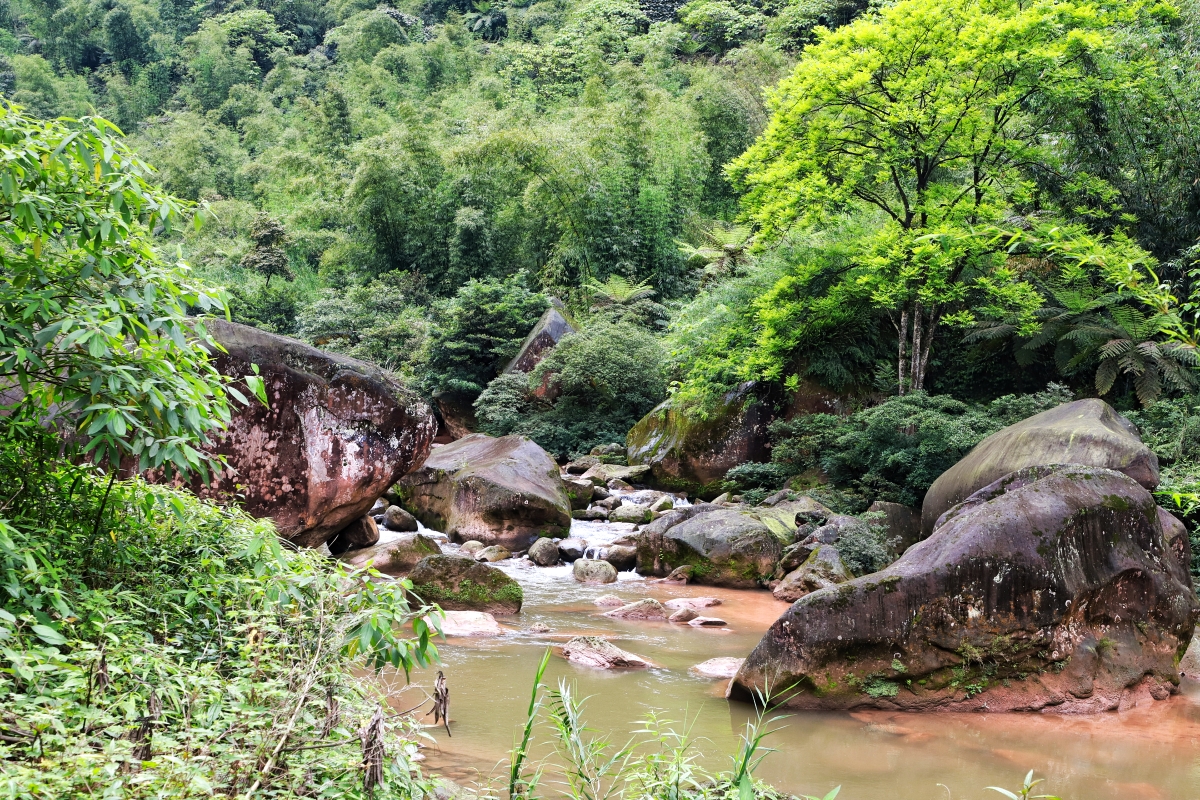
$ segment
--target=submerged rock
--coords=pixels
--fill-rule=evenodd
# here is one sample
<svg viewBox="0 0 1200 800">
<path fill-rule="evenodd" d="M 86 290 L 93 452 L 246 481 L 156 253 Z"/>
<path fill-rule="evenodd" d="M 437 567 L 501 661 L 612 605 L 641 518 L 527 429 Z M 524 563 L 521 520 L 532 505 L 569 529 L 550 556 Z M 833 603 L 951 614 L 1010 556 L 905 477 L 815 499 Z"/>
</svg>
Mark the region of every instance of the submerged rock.
<svg viewBox="0 0 1200 800">
<path fill-rule="evenodd" d="M 558 563 L 560 559 L 559 552 L 559 545 L 551 539 L 547 538 L 539 538 L 529 548 L 528 555 L 531 561 L 537 565 L 545 567 L 552 566 Z"/>
<path fill-rule="evenodd" d="M 734 677 L 746 659 L 739 658 L 722 657 L 712 659 L 693 666 L 688 670 L 699 676 L 716 679 L 728 679 Z"/>
<path fill-rule="evenodd" d="M 570 662 L 598 669 L 642 669 L 652 667 L 653 663 L 641 657 L 623 650 L 600 637 L 579 636 L 571 639 L 563 647 L 561 652 Z"/>
<path fill-rule="evenodd" d="M 216 471 L 208 485 L 195 480 L 189 487 L 201 497 L 223 503 L 238 501 L 251 516 L 272 518 L 279 535 L 302 547 L 317 547 L 366 514 L 385 491 L 428 455 L 437 427 L 431 408 L 397 379 L 374 365 L 316 349 L 296 340 L 219 319 L 207 319 L 204 325 L 226 351 L 213 354 L 213 366 L 222 374 L 238 377 L 252 374 L 252 365 L 258 365 L 270 404 L 231 405 L 231 421 L 225 430 L 215 432 L 206 452 L 226 459 L 229 467 Z"/>
<path fill-rule="evenodd" d="M 922 531 L 926 536 L 934 530 L 941 515 L 973 493 L 1010 473 L 1028 467 L 1056 464 L 1077 464 L 1112 469 L 1126 474 L 1147 489 L 1154 489 L 1159 483 L 1159 469 L 1156 455 L 1142 443 L 1135 427 L 1101 399 L 1085 399 L 1061 405 L 1003 429 L 983 440 L 965 457 L 937 479 L 926 493 L 922 508 Z"/>
<path fill-rule="evenodd" d="M 575 580 L 586 583 L 612 583 L 617 581 L 617 571 L 611 564 L 602 560 L 580 558 L 574 561 L 572 573 Z"/>
<path fill-rule="evenodd" d="M 518 583 L 499 569 L 484 563 L 479 563 L 468 557 L 449 555 L 433 555 L 422 559 L 408 576 L 413 584 L 413 590 L 424 602 L 435 603 L 448 610 L 474 610 L 505 614 L 519 613 L 523 600 L 523 591 Z"/>
<path fill-rule="evenodd" d="M 626 605 L 626 601 L 615 595 L 608 594 L 598 597 L 594 602 L 595 605 L 602 607 L 620 607 Z"/>
<path fill-rule="evenodd" d="M 1187 570 L 1164 530 L 1164 515 L 1148 491 L 1127 475 L 1103 468 L 1062 465 L 1019 470 L 978 491 L 950 513 L 931 537 L 915 545 L 887 569 L 802 597 L 774 624 L 748 658 L 731 687 L 731 696 L 749 700 L 755 690 L 794 684 L 799 690 L 786 703 L 797 708 L 852 708 L 866 706 L 907 709 L 1099 711 L 1120 708 L 1143 697 L 1166 698 L 1179 682 L 1176 664 L 1188 645 L 1200 611 Z"/>
<path fill-rule="evenodd" d="M 754 588 L 771 576 L 783 550 L 782 542 L 764 523 L 751 514 L 735 509 L 717 509 L 704 513 L 696 514 L 661 531 L 656 526 L 678 512 L 674 511 L 644 529 L 638 544 L 637 571 L 644 575 L 666 575 L 681 566 L 691 566 L 691 580 L 702 584 L 740 588 Z"/>
<path fill-rule="evenodd" d="M 686 623 L 700 616 L 697 611 L 691 608 L 681 608 L 671 613 L 667 620 L 672 623 Z"/>
<path fill-rule="evenodd" d="M 505 631 L 490 613 L 474 611 L 454 610 L 444 611 L 444 617 L 441 623 L 441 629 L 443 634 L 448 637 L 492 637 L 502 635 Z"/>
<path fill-rule="evenodd" d="M 818 544 L 804 563 L 786 576 L 773 590 L 773 594 L 776 599 L 788 602 L 793 602 L 810 593 L 853 580 L 854 576 L 844 564 L 837 549 L 832 545 Z"/>
<path fill-rule="evenodd" d="M 375 569 L 383 573 L 395 576 L 406 575 L 425 557 L 440 554 L 440 549 L 434 540 L 419 533 L 410 533 L 380 545 L 363 549 L 351 551 L 341 556 L 341 561 L 357 568 L 365 567 L 369 563 Z"/>
<path fill-rule="evenodd" d="M 677 609 L 689 608 L 694 609 L 712 607 L 721 605 L 722 601 L 715 597 L 702 596 L 698 597 L 676 598 L 667 601 L 664 605 L 666 608 Z"/>
<path fill-rule="evenodd" d="M 695 616 L 693 619 L 689 620 L 687 624 L 694 627 L 723 627 L 727 625 L 726 621 L 719 618 L 707 616 Z"/>
<path fill-rule="evenodd" d="M 651 598 L 647 598 L 629 604 L 605 613 L 604 616 L 614 618 L 636 620 L 665 620 L 668 615 L 666 609 L 658 601 Z"/>
<path fill-rule="evenodd" d="M 404 477 L 400 483 L 405 507 L 428 527 L 444 531 L 455 541 L 474 540 L 524 551 L 538 536 L 552 536 L 564 534 L 570 527 L 570 506 L 557 466 L 547 453 L 530 440 L 519 436 L 492 437 L 482 434 L 472 434 L 447 445 L 436 448 L 419 469 Z"/>
</svg>

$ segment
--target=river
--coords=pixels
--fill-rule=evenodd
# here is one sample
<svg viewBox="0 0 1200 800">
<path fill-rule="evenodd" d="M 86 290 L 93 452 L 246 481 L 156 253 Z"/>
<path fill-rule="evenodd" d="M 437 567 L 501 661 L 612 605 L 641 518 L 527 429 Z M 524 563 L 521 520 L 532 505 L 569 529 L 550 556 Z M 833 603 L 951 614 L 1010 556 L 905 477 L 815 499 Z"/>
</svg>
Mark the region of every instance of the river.
<svg viewBox="0 0 1200 800">
<path fill-rule="evenodd" d="M 536 669 L 545 650 L 579 634 L 602 635 L 659 666 L 647 671 L 605 672 L 576 667 L 554 656 L 545 682 L 573 681 L 587 701 L 584 716 L 589 726 L 623 746 L 653 710 L 681 731 L 688 727 L 709 767 L 724 768 L 752 711 L 749 706 L 729 703 L 723 697 L 725 681 L 703 679 L 689 672 L 691 665 L 720 656 L 744 657 L 787 606 L 766 592 L 661 584 L 623 572 L 617 584 L 593 586 L 576 583 L 568 567 L 537 568 L 526 561 L 506 561 L 497 565 L 522 582 L 526 601 L 521 615 L 499 620 L 512 632 L 494 639 L 450 639 L 439 644 L 443 670 L 451 690 L 451 737 L 441 728 L 428 728 L 434 740 L 424 749 L 425 769 L 467 785 L 492 783 L 499 791 L 506 781 L 508 753 L 523 721 Z M 1028 714 L 805 713 L 784 718 L 766 744 L 778 750 L 765 759 L 756 776 L 788 792 L 821 796 L 840 783 L 839 800 L 927 800 L 1002 797 L 983 788 L 994 785 L 1016 788 L 1029 768 L 1047 781 L 1038 788 L 1067 800 L 1180 800 L 1200 797 L 1200 685 L 1185 678 L 1180 695 L 1145 708 L 1088 717 Z M 725 629 L 608 619 L 593 602 L 602 594 L 616 594 L 629 602 L 645 597 L 716 596 L 723 604 L 703 611 L 728 621 Z M 403 676 L 385 675 L 393 707 L 400 711 L 415 705 L 432 685 L 433 670 L 414 673 L 413 686 L 405 688 Z M 572 532 L 599 544 L 632 529 L 628 524 L 576 522 Z M 554 771 L 549 724 L 537 730 L 534 757 Z M 550 629 L 547 634 L 527 631 L 539 621 Z M 554 794 L 552 775 L 542 789 Z"/>
</svg>

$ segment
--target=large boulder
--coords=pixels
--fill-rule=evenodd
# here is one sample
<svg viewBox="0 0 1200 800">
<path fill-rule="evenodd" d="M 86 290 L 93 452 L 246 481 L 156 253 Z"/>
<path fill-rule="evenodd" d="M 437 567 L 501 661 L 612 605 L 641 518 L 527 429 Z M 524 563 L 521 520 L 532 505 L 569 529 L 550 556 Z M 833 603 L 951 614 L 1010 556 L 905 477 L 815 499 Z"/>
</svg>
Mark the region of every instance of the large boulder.
<svg viewBox="0 0 1200 800">
<path fill-rule="evenodd" d="M 556 463 L 544 450 L 527 438 L 515 435 L 495 438 L 482 434 L 472 434 L 450 444 L 436 447 L 421 467 L 402 479 L 400 489 L 405 507 L 426 526 L 447 533 L 453 541 L 477 540 L 487 544 L 499 544 L 515 551 L 526 550 L 538 536 L 562 536 L 570 527 L 570 506 Z"/>
<path fill-rule="evenodd" d="M 1054 464 L 1077 464 L 1112 469 L 1126 474 L 1149 490 L 1159 485 L 1158 457 L 1141 441 L 1135 426 L 1100 399 L 1085 399 L 1061 405 L 1003 429 L 983 440 L 965 457 L 936 480 L 926 494 L 922 509 L 922 529 L 925 536 L 933 531 L 940 516 L 978 490 L 1008 474 L 1026 467 Z"/>
<path fill-rule="evenodd" d="M 650 469 L 646 480 L 656 487 L 711 498 L 721 493 L 720 482 L 731 468 L 745 462 L 770 460 L 767 427 L 774 415 L 770 408 L 753 397 L 753 383 L 746 383 L 725 395 L 717 407 L 702 418 L 693 410 L 676 408 L 672 400 L 665 401 L 650 412 L 632 428 L 627 436 L 627 458 L 630 465 L 649 465 Z"/>
<path fill-rule="evenodd" d="M 396 576 L 408 574 L 424 557 L 440 554 L 440 549 L 434 540 L 419 533 L 409 533 L 379 545 L 350 551 L 341 556 L 340 560 L 349 565 L 358 568 L 370 566 L 383 573 Z"/>
<path fill-rule="evenodd" d="M 551 307 L 546 310 L 527 336 L 517 353 L 504 368 L 504 372 L 530 372 L 536 367 L 549 351 L 553 349 L 563 337 L 577 330 L 568 319 L 565 308 L 559 300 L 553 298 Z"/>
<path fill-rule="evenodd" d="M 801 597 L 771 628 L 756 647 L 729 688 L 731 697 L 747 699 L 769 687 L 796 686 L 786 704 L 799 708 L 843 709 L 868 706 L 899 709 L 1099 711 L 1124 707 L 1148 697 L 1162 699 L 1176 690 L 1178 660 L 1184 654 L 1200 613 L 1187 568 L 1164 530 L 1165 515 L 1145 488 L 1125 474 L 1103 468 L 1063 465 L 1031 468 L 1006 476 L 976 493 L 929 538 L 911 547 L 899 560 L 882 571 Z"/>
<path fill-rule="evenodd" d="M 302 547 L 317 547 L 364 515 L 394 482 L 427 457 L 437 426 L 429 407 L 390 374 L 370 364 L 319 350 L 296 340 L 223 320 L 206 320 L 207 329 L 225 350 L 213 354 L 214 366 L 224 375 L 247 376 L 256 364 L 265 384 L 268 406 L 255 401 L 233 408 L 229 428 L 216 434 L 206 452 L 226 458 L 227 468 L 217 471 L 208 485 L 197 480 L 190 486 L 199 496 L 225 503 L 238 502 L 251 515 L 271 518 L 281 536 Z"/>
<path fill-rule="evenodd" d="M 523 592 L 518 582 L 499 569 L 464 556 L 444 555 L 431 555 L 421 560 L 409 574 L 414 593 L 425 602 L 436 603 L 444 609 L 485 611 L 490 613 L 511 614 L 518 613 L 523 602 Z"/>
<path fill-rule="evenodd" d="M 637 541 L 637 571 L 642 575 L 667 576 L 682 566 L 691 566 L 691 580 L 697 583 L 735 588 L 755 588 L 771 576 L 783 550 L 783 542 L 769 527 L 751 513 L 735 509 L 718 508 L 686 518 L 669 527 L 655 525 L 674 515 L 684 516 L 683 510 L 674 511 L 645 527 Z"/>
</svg>

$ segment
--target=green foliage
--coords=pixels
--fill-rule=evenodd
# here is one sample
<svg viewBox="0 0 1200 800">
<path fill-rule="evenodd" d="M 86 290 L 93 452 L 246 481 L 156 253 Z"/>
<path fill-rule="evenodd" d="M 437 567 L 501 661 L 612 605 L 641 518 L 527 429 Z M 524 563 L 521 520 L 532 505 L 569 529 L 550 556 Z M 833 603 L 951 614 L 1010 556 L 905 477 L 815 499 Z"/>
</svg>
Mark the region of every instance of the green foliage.
<svg viewBox="0 0 1200 800">
<path fill-rule="evenodd" d="M 971 405 L 946 397 L 916 393 L 890 398 L 879 405 L 844 417 L 820 413 L 772 424 L 773 462 L 788 467 L 794 475 L 810 470 L 820 470 L 834 486 L 845 487 L 869 497 L 919 507 L 929 486 L 943 472 L 955 464 L 985 437 L 1006 426 L 1073 399 L 1066 388 L 1052 383 L 1044 392 L 1032 395 L 1003 397 L 984 405 Z"/>
<path fill-rule="evenodd" d="M 303 309 L 297 320 L 297 334 L 317 347 L 368 361 L 405 375 L 415 375 L 429 335 L 430 325 L 420 301 L 425 297 L 422 282 L 410 274 L 391 272 L 365 285 L 354 286 L 344 292 L 325 290 L 320 298 Z"/>
<path fill-rule="evenodd" d="M 856 577 L 879 571 L 895 561 L 898 556 L 896 549 L 899 544 L 899 540 L 889 540 L 886 527 L 881 522 L 882 513 L 867 513 L 857 522 L 840 528 L 836 547 L 844 564 Z"/>
<path fill-rule="evenodd" d="M 6 165 L 0 183 L 8 208 L 0 220 L 0 262 L 8 279 L 0 285 L 0 379 L 19 386 L 22 394 L 8 410 L 36 414 L 54 413 L 85 440 L 84 453 L 115 466 L 123 457 L 131 456 L 142 469 L 162 467 L 184 471 L 206 468 L 207 460 L 195 447 L 229 420 L 227 393 L 246 401 L 210 364 L 208 350 L 215 345 L 199 320 L 187 320 L 190 308 L 204 313 L 225 311 L 225 298 L 194 280 L 186 264 L 166 262 L 150 244 L 149 225 L 170 226 L 187 208 L 179 201 L 150 186 L 150 171 L 115 134 L 110 122 L 86 118 L 76 127 L 33 120 L 11 105 L 0 106 L 0 156 Z"/>
<path fill-rule="evenodd" d="M 531 374 L 509 373 L 497 377 L 475 401 L 476 416 L 483 431 L 495 435 L 519 433 L 531 438 L 548 451 L 561 457 L 588 452 L 593 446 L 624 440 L 628 430 L 666 396 L 662 346 L 648 333 L 629 324 L 594 321 L 578 333 L 567 335 L 538 365 Z"/>
<path fill-rule="evenodd" d="M 519 273 L 501 281 L 470 281 L 459 290 L 453 298 L 438 305 L 434 313 L 435 323 L 430 333 L 424 385 L 430 393 L 447 392 L 472 397 L 480 393 L 517 352 L 528 333 L 549 304 L 545 296 L 525 289 L 525 275 Z"/>
<path fill-rule="evenodd" d="M 429 608 L 409 606 L 404 582 L 378 582 L 378 574 L 343 571 L 312 551 L 285 552 L 270 524 L 206 504 L 187 493 L 134 481 L 106 482 L 90 469 L 59 460 L 61 442 L 34 424 L 21 435 L 0 441 L 0 484 L 21 488 L 8 498 L 0 523 L 0 650 L 0 792 L 40 800 L 105 796 L 129 798 L 194 797 L 262 791 L 278 797 L 310 796 L 314 785 L 329 797 L 368 797 L 360 735 L 381 702 L 372 688 L 351 673 L 352 660 L 377 669 L 387 664 L 406 671 L 435 657 Z M 416 749 L 404 723 L 384 722 L 381 736 L 388 752 L 374 797 L 410 798 L 421 790 L 410 761 Z M 415 638 L 403 638 L 399 626 L 413 622 Z"/>
</svg>

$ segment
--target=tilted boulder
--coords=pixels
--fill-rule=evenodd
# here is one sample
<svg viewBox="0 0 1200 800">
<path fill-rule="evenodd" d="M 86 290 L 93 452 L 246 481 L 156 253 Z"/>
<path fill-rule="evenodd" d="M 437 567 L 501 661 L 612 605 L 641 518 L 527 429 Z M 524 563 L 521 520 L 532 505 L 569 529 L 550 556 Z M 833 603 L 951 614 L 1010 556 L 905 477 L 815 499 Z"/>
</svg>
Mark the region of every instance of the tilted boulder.
<svg viewBox="0 0 1200 800">
<path fill-rule="evenodd" d="M 546 310 L 527 336 L 517 353 L 504 368 L 503 372 L 531 372 L 562 338 L 576 330 L 567 317 L 565 308 L 558 299 L 553 299 L 551 307 Z"/>
<path fill-rule="evenodd" d="M 978 490 L 1012 472 L 1028 467 L 1055 464 L 1078 464 L 1112 469 L 1128 475 L 1147 489 L 1154 489 L 1159 483 L 1159 467 L 1156 455 L 1142 443 L 1135 427 L 1101 399 L 1085 399 L 1061 405 L 1005 428 L 983 440 L 960 461 L 940 476 L 927 491 L 922 508 L 922 531 L 926 536 L 933 531 L 940 516 Z"/>
<path fill-rule="evenodd" d="M 840 709 L 862 707 L 1006 711 L 1050 709 L 1069 712 L 1089 712 L 1120 708 L 1145 698 L 1163 699 L 1176 690 L 1178 661 L 1187 648 L 1200 611 L 1177 541 L 1178 531 L 1145 488 L 1125 474 L 1102 468 L 1069 465 L 1031 468 L 1010 474 L 977 492 L 929 538 L 917 544 L 885 570 L 801 597 L 767 632 L 730 685 L 730 697 L 746 699 L 768 687 L 796 686 L 786 705 L 798 708 Z"/>
<path fill-rule="evenodd" d="M 717 509 L 686 518 L 669 527 L 655 525 L 674 515 L 684 516 L 685 509 L 673 511 L 643 529 L 637 543 L 637 571 L 642 575 L 667 576 L 681 566 L 691 566 L 691 580 L 696 583 L 737 588 L 754 588 L 771 576 L 782 553 L 783 546 L 780 538 L 752 514 L 735 509 Z"/>
<path fill-rule="evenodd" d="M 421 560 L 408 576 L 413 585 L 413 592 L 427 603 L 436 603 L 446 610 L 470 610 L 513 615 L 519 611 L 523 602 L 523 592 L 519 583 L 501 570 L 486 563 L 477 562 L 468 557 L 449 555 L 431 555 Z"/>
<path fill-rule="evenodd" d="M 247 513 L 273 519 L 279 535 L 302 547 L 317 547 L 369 511 L 377 499 L 404 474 L 427 458 L 437 425 L 429 407 L 391 375 L 370 364 L 319 350 L 296 340 L 223 320 L 206 320 L 207 329 L 226 351 L 213 354 L 214 365 L 224 375 L 247 376 L 256 364 L 265 384 L 268 406 L 253 400 L 247 405 L 233 407 L 229 428 L 216 434 L 206 452 L 226 458 L 229 467 L 216 473 L 209 486 L 196 481 L 191 487 L 199 496 L 227 503 L 239 498 Z"/>
<path fill-rule="evenodd" d="M 435 448 L 422 466 L 402 479 L 400 486 L 404 507 L 426 526 L 444 532 L 456 543 L 473 539 L 489 545 L 498 544 L 515 551 L 526 550 L 538 536 L 562 536 L 570 527 L 570 506 L 556 463 L 544 450 L 527 438 L 515 435 L 495 438 L 482 434 L 472 434 L 452 443 Z"/>
</svg>

